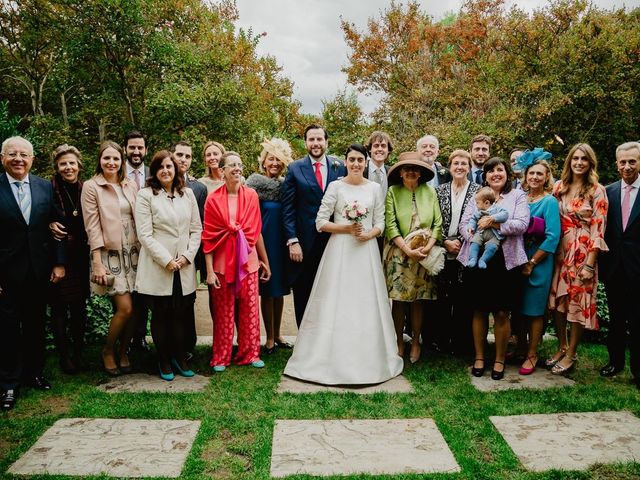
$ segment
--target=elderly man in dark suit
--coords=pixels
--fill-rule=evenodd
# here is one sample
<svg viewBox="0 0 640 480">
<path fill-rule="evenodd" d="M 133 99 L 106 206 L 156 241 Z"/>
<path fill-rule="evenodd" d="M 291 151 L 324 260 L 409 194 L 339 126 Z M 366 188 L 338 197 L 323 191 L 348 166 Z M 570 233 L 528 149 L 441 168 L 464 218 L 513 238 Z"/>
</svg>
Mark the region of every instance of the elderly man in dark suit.
<svg viewBox="0 0 640 480">
<path fill-rule="evenodd" d="M 426 162 L 436 175 L 427 183 L 435 188 L 452 180 L 448 169 L 444 168 L 442 164 L 436 160 L 439 154 L 439 140 L 433 135 L 425 135 L 416 142 L 416 149 L 419 153 L 422 160 Z"/>
<path fill-rule="evenodd" d="M 185 185 L 193 191 L 197 202 L 201 222 L 204 223 L 204 207 L 207 197 L 207 187 L 188 174 L 193 158 L 192 146 L 187 142 L 180 140 L 172 149 L 180 174 L 184 175 L 185 179 Z M 192 305 L 187 311 L 188 318 L 185 319 L 185 343 L 184 348 L 187 353 L 188 360 L 192 357 L 197 340 L 194 306 Z M 203 281 L 206 277 L 206 269 L 201 246 L 195 258 L 195 264 L 196 270 L 200 272 L 200 277 Z"/>
<path fill-rule="evenodd" d="M 296 324 L 300 326 L 318 266 L 330 235 L 317 232 L 315 222 L 323 195 L 329 183 L 345 175 L 346 171 L 343 162 L 333 157 L 325 155 L 328 144 L 328 136 L 326 130 L 319 125 L 311 124 L 305 129 L 304 138 L 308 155 L 291 163 L 282 187 L 282 207 L 284 227 L 290 259 L 289 281 L 293 289 Z"/>
<path fill-rule="evenodd" d="M 608 343 L 609 363 L 600 370 L 601 375 L 607 377 L 614 376 L 625 368 L 625 347 L 628 328 L 630 333 L 629 339 L 631 371 L 636 386 L 640 390 L 640 313 L 637 300 L 637 282 L 640 277 L 640 200 L 637 195 L 640 185 L 640 142 L 628 142 L 619 146 L 616 151 L 616 164 L 621 180 L 606 187 L 609 206 L 604 240 L 609 248 L 609 252 L 602 252 L 599 258 L 600 279 L 604 282 L 608 302 L 610 317 Z"/>
<path fill-rule="evenodd" d="M 52 387 L 43 375 L 45 359 L 45 334 L 46 292 L 48 282 L 58 282 L 65 275 L 63 243 L 53 240 L 48 225 L 56 219 L 52 186 L 50 182 L 29 173 L 33 162 L 33 148 L 30 142 L 20 137 L 11 137 L 3 142 L 0 155 L 5 172 L 0 177 L 0 224 L 4 230 L 0 240 L 0 386 L 2 393 L 0 404 L 1 410 L 9 410 L 15 405 L 19 386 L 25 385 L 47 391 Z"/>
</svg>

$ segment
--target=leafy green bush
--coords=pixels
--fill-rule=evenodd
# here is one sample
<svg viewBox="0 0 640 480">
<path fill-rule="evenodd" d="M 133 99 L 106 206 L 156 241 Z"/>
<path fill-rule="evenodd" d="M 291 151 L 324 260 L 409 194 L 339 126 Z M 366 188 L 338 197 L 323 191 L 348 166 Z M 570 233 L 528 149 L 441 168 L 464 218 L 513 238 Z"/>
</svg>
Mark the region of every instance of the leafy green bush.
<svg viewBox="0 0 640 480">
<path fill-rule="evenodd" d="M 85 343 L 89 345 L 96 345 L 104 343 L 104 338 L 106 337 L 109 327 L 111 318 L 113 314 L 113 308 L 110 298 L 106 296 L 91 295 L 87 302 L 87 323 L 85 331 Z M 47 350 L 53 350 L 55 347 L 52 330 L 49 328 L 46 333 L 46 340 Z M 50 313 L 48 311 L 49 320 L 47 325 L 51 325 Z"/>
</svg>

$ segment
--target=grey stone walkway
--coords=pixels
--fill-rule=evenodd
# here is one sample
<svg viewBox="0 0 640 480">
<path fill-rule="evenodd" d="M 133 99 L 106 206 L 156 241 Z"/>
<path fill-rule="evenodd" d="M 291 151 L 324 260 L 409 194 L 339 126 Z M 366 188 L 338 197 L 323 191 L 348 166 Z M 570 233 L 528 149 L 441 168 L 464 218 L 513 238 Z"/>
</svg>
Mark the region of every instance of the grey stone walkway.
<svg viewBox="0 0 640 480">
<path fill-rule="evenodd" d="M 629 412 L 600 412 L 524 415 L 514 416 L 495 416 L 490 419 L 527 470 L 540 471 L 552 469 L 575 470 L 585 470 L 595 463 L 609 463 L 638 461 L 640 457 L 640 420 Z"/>
<path fill-rule="evenodd" d="M 300 380 L 283 375 L 277 389 L 277 393 L 287 393 L 302 394 L 324 392 L 344 393 L 369 394 L 380 392 L 389 393 L 411 393 L 414 391 L 412 386 L 408 380 L 403 376 L 399 376 L 380 384 L 359 386 L 329 386 L 317 384 Z"/>
<path fill-rule="evenodd" d="M 376 475 L 410 473 L 457 472 L 461 470 L 433 420 L 429 419 L 397 419 L 393 420 L 276 420 L 273 437 L 273 449 L 271 465 L 271 476 L 278 477 L 297 474 L 324 475 L 343 475 L 361 473 Z"/>
<path fill-rule="evenodd" d="M 519 366 L 506 365 L 504 378 L 498 381 L 491 380 L 490 373 L 491 364 L 487 364 L 487 370 L 483 377 L 476 377 L 472 376 L 469 368 L 469 375 L 471 383 L 475 388 L 483 392 L 493 392 L 507 390 L 528 388 L 533 389 L 545 389 L 571 386 L 576 383 L 572 380 L 560 375 L 553 375 L 544 368 L 538 368 L 532 375 L 523 376 L 518 373 Z"/>
<path fill-rule="evenodd" d="M 174 420 L 143 420 L 70 418 L 59 420 L 43 434 L 29 450 L 8 469 L 10 473 L 23 475 L 52 474 L 82 476 L 106 474 L 115 477 L 147 477 L 151 476 L 178 477 L 198 431 L 200 421 Z"/>
<path fill-rule="evenodd" d="M 171 381 L 165 381 L 157 375 L 141 374 L 125 375 L 112 379 L 108 382 L 97 387 L 100 390 L 110 393 L 120 393 L 125 392 L 130 393 L 147 392 L 170 393 L 187 393 L 204 391 L 210 382 L 209 378 L 199 375 L 189 378 L 182 377 L 178 375 Z"/>
</svg>

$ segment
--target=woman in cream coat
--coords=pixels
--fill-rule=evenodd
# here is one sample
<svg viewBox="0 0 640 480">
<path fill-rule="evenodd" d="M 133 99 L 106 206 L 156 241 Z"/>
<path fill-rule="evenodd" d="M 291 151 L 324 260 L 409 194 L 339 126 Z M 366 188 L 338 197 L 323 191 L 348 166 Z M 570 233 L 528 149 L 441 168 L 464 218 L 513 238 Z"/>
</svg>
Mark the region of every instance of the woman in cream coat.
<svg viewBox="0 0 640 480">
<path fill-rule="evenodd" d="M 195 300 L 196 280 L 194 260 L 200 244 L 202 228 L 196 199 L 191 189 L 185 187 L 183 176 L 178 174 L 177 165 L 169 151 L 164 150 L 155 154 L 150 165 L 150 174 L 146 187 L 137 194 L 136 211 L 138 237 L 142 246 L 138 268 L 136 291 L 142 295 L 152 312 L 151 331 L 158 355 L 158 365 L 161 378 L 172 381 L 174 372 L 186 377 L 195 375 L 187 366 L 184 348 L 184 322 L 187 309 L 192 308 Z"/>
</svg>

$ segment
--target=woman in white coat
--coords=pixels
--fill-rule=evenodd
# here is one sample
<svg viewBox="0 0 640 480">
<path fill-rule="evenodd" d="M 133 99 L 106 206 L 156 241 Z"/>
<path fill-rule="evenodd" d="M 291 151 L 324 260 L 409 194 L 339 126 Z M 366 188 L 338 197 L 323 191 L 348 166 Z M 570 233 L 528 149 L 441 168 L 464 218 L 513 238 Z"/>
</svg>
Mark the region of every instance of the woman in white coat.
<svg viewBox="0 0 640 480">
<path fill-rule="evenodd" d="M 186 377 L 195 375 L 187 365 L 184 349 L 184 323 L 186 309 L 192 308 L 195 300 L 196 278 L 194 259 L 200 244 L 202 228 L 196 200 L 192 190 L 185 187 L 183 176 L 178 174 L 177 165 L 170 152 L 163 150 L 155 154 L 150 165 L 150 173 L 146 187 L 139 192 L 136 203 L 137 233 L 142 247 L 139 260 L 136 289 L 144 298 L 152 312 L 151 331 L 158 356 L 158 365 L 161 378 L 173 381 L 174 372 Z"/>
</svg>

